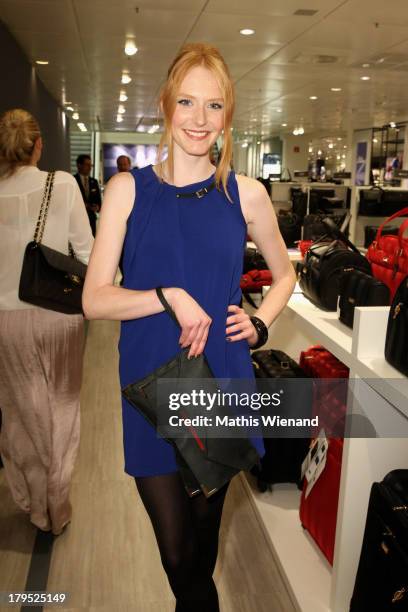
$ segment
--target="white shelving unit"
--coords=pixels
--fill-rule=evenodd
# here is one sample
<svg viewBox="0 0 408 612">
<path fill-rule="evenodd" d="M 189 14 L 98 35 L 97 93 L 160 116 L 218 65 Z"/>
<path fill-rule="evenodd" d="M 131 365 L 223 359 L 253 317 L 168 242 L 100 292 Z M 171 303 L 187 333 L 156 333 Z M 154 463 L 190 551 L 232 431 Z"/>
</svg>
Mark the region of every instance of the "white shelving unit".
<svg viewBox="0 0 408 612">
<path fill-rule="evenodd" d="M 295 603 L 301 612 L 347 612 L 351 596 L 361 548 L 371 485 L 375 481 L 380 481 L 390 470 L 408 466 L 408 379 L 385 362 L 384 349 L 389 307 L 356 307 L 354 329 L 350 330 L 338 320 L 338 314 L 321 310 L 312 304 L 296 289 L 287 306 L 270 329 L 268 346 L 284 351 L 298 361 L 300 352 L 312 344 L 322 344 L 350 368 L 350 378 L 358 380 L 354 393 L 349 393 L 348 414 L 357 413 L 361 404 L 378 438 L 346 438 L 344 444 L 335 547 L 334 564 L 332 569 L 306 532 L 301 528 L 298 515 L 299 493 L 294 486 L 274 486 L 272 491 L 260 495 L 249 482 L 247 486 L 253 504 L 258 513 Z"/>
</svg>

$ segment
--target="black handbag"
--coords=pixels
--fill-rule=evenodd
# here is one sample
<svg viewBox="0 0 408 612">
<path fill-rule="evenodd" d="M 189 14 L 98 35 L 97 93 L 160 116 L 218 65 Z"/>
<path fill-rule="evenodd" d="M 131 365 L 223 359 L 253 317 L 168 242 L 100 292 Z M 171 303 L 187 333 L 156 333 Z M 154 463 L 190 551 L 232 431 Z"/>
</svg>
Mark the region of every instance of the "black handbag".
<svg viewBox="0 0 408 612">
<path fill-rule="evenodd" d="M 67 314 L 82 314 L 82 292 L 87 266 L 75 258 L 70 244 L 71 257 L 46 246 L 42 242 L 43 235 L 52 193 L 55 173 L 50 171 L 47 176 L 45 188 L 33 240 L 27 244 L 24 255 L 19 286 L 19 299 L 43 308 Z"/>
<path fill-rule="evenodd" d="M 376 611 L 381 612 L 402 612 L 408 610 L 408 470 L 400 469 L 389 472 L 381 483 L 376 483 L 372 485 L 361 553 L 350 608 L 350 612 Z"/>
<path fill-rule="evenodd" d="M 301 239 L 301 221 L 299 217 L 294 213 L 290 212 L 280 212 L 277 217 L 280 232 L 285 243 L 288 248 L 295 247 L 296 245 L 295 243 Z"/>
<path fill-rule="evenodd" d="M 339 278 L 346 268 L 358 269 L 370 275 L 371 271 L 370 263 L 346 237 L 328 216 L 324 221 L 328 231 L 334 239 L 328 241 L 324 239 L 311 245 L 306 253 L 304 262 L 298 262 L 297 273 L 300 287 L 303 293 L 309 300 L 320 308 L 330 311 L 336 311 L 339 291 Z"/>
<path fill-rule="evenodd" d="M 385 284 L 371 275 L 355 269 L 347 269 L 343 273 L 340 279 L 339 290 L 339 319 L 346 325 L 351 328 L 353 327 L 354 315 L 354 310 L 356 306 L 385 306 L 389 305 L 390 297 L 390 290 Z"/>
<path fill-rule="evenodd" d="M 267 269 L 268 267 L 261 253 L 255 248 L 250 247 L 246 247 L 244 252 L 243 273 L 244 274 L 254 269 L 259 270 Z"/>
<path fill-rule="evenodd" d="M 384 190 L 379 187 L 373 187 L 369 189 L 360 190 L 359 195 L 359 201 L 358 214 L 368 216 L 388 216 L 385 210 L 384 203 L 383 205 Z"/>
<path fill-rule="evenodd" d="M 385 347 L 385 360 L 406 376 L 408 376 L 408 276 L 403 279 L 396 292 L 393 300 L 390 309 L 387 327 Z"/>
<path fill-rule="evenodd" d="M 169 396 L 160 392 L 158 381 L 168 379 L 177 380 L 177 390 L 184 393 L 191 393 L 191 379 L 199 381 L 200 389 L 205 389 L 205 393 L 217 393 L 218 384 L 203 353 L 196 358 L 188 359 L 189 346 L 181 351 L 173 358 L 142 379 L 128 385 L 121 391 L 126 400 L 143 415 L 156 430 L 158 434 L 172 444 L 175 449 L 179 470 L 188 494 L 192 496 L 202 491 L 207 498 L 225 485 L 232 477 L 242 470 L 250 470 L 259 460 L 258 453 L 247 437 L 245 428 L 237 429 L 242 433 L 242 437 L 218 438 L 206 435 L 205 426 L 193 426 L 177 427 L 177 436 L 174 428 L 169 421 Z M 192 419 L 203 414 L 203 408 L 195 407 L 191 402 L 180 409 L 180 416 Z M 161 288 L 157 288 L 156 292 L 166 311 L 179 327 L 179 324 L 175 314 L 163 295 Z M 217 416 L 232 416 L 232 411 L 223 405 L 216 405 Z"/>
<path fill-rule="evenodd" d="M 305 216 L 303 222 L 303 240 L 311 240 L 315 241 L 327 234 L 327 228 L 323 221 L 328 215 L 312 214 L 311 214 Z M 329 215 L 336 225 L 340 228 L 345 220 L 347 215 L 346 214 L 334 215 Z M 348 234 L 348 227 L 342 229 L 347 237 Z"/>
</svg>

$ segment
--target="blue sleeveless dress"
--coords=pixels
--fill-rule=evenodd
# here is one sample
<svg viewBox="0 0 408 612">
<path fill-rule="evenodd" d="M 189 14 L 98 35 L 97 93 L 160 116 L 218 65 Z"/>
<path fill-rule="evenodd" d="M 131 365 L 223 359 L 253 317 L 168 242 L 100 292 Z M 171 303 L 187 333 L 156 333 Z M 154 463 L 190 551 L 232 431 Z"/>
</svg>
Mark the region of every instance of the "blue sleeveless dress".
<svg viewBox="0 0 408 612">
<path fill-rule="evenodd" d="M 254 378 L 247 339 L 228 343 L 225 332 L 228 305 L 239 305 L 241 297 L 240 282 L 247 229 L 240 205 L 237 182 L 233 172 L 229 174 L 228 189 L 232 204 L 223 193 L 215 189 L 202 198 L 176 198 L 178 193 L 189 193 L 211 184 L 214 176 L 198 183 L 176 187 L 160 181 L 151 166 L 131 172 L 136 182 L 136 199 L 127 223 L 123 262 L 125 288 L 149 291 L 157 286 L 183 288 L 196 300 L 212 319 L 205 351 L 210 367 L 217 378 Z M 145 376 L 173 357 L 181 350 L 179 344 L 180 330 L 166 312 L 122 322 L 119 346 L 120 361 L 119 366 L 121 388 Z M 155 429 L 122 397 L 123 429 L 125 472 L 133 476 L 149 476 L 170 473 L 178 470 L 173 449 L 167 441 L 157 437 Z M 265 453 L 262 438 L 255 438 L 253 442 L 261 456 Z"/>
</svg>

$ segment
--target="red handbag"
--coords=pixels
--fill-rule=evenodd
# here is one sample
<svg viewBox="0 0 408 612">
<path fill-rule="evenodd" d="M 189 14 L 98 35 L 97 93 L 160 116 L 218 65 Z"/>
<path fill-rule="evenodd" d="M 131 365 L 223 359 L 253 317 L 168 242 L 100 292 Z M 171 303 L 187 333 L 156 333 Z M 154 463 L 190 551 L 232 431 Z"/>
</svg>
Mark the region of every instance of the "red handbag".
<svg viewBox="0 0 408 612">
<path fill-rule="evenodd" d="M 408 237 L 404 239 L 404 233 L 408 228 L 408 218 L 403 222 L 399 229 L 398 235 L 382 235 L 382 230 L 387 223 L 393 219 L 401 216 L 408 215 L 408 206 L 385 220 L 378 229 L 375 239 L 369 247 L 366 256 L 371 264 L 373 276 L 383 282 L 390 290 L 390 304 L 391 304 L 395 293 L 403 279 L 408 275 Z"/>
<path fill-rule="evenodd" d="M 302 258 L 304 257 L 306 253 L 309 248 L 313 243 L 313 240 L 302 240 L 298 241 L 298 247 L 301 253 Z"/>
<path fill-rule="evenodd" d="M 331 565 L 333 564 L 338 502 L 340 485 L 341 467 L 343 447 L 343 440 L 331 438 L 328 445 L 326 464 L 322 472 L 315 483 L 307 498 L 304 495 L 308 484 L 305 480 L 301 498 L 299 514 L 302 526 L 308 531 Z"/>
<path fill-rule="evenodd" d="M 240 287 L 242 291 L 249 292 L 258 292 L 265 286 L 271 285 L 272 281 L 272 276 L 270 270 L 252 270 L 241 276 Z"/>
</svg>

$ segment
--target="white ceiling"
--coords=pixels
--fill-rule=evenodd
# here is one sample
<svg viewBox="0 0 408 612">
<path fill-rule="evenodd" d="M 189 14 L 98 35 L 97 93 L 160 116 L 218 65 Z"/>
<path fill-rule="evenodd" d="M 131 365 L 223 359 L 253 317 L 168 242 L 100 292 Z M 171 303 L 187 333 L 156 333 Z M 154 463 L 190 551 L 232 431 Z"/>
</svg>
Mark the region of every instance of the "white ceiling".
<svg viewBox="0 0 408 612">
<path fill-rule="evenodd" d="M 389 7 L 384 0 L 117 0 L 115 4 L 110 0 L 0 0 L 0 16 L 32 61 L 47 58 L 49 66 L 37 66 L 38 74 L 48 89 L 60 103 L 71 102 L 88 128 L 132 130 L 145 128 L 157 122 L 157 95 L 169 64 L 182 44 L 187 41 L 206 41 L 218 45 L 230 67 L 236 86 L 237 106 L 234 124 L 236 133 L 246 131 L 264 135 L 289 132 L 301 123 L 310 136 L 342 136 L 352 128 L 362 128 L 407 118 L 408 92 L 406 81 L 408 70 L 408 0 L 393 0 Z M 129 92 L 122 124 L 115 123 L 120 90 Z M 140 51 L 130 59 L 123 53 L 124 44 L 129 37 L 134 39 Z M 120 84 L 121 71 L 129 70 L 133 80 L 127 87 Z M 311 16 L 293 15 L 299 9 L 313 9 L 318 12 Z M 238 31 L 244 27 L 255 29 L 255 36 L 243 37 Z M 341 93 L 330 92 L 331 87 L 342 87 Z M 364 74 L 371 76 L 371 81 L 360 81 Z M 315 102 L 309 99 L 311 95 L 319 96 Z M 362 63 L 370 63 L 370 68 L 362 68 Z"/>
</svg>

